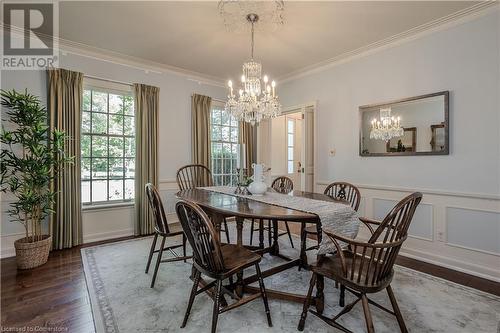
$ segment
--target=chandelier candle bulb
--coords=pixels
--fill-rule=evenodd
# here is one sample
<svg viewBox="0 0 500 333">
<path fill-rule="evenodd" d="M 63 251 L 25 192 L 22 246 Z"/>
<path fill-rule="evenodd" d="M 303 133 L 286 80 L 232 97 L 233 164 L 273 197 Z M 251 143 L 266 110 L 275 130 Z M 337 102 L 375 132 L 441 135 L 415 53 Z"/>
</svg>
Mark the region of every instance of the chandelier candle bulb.
<svg viewBox="0 0 500 333">
<path fill-rule="evenodd" d="M 276 83 L 272 80 L 271 87 L 267 84 L 270 80 L 267 75 L 262 76 L 262 65 L 258 62 L 254 60 L 254 24 L 260 20 L 258 14 L 249 14 L 246 16 L 247 24 L 251 24 L 252 39 L 251 56 L 249 61 L 243 63 L 241 79 L 241 87 L 238 97 L 231 95 L 225 105 L 225 110 L 239 121 L 244 121 L 254 125 L 264 119 L 278 117 L 281 113 L 281 105 L 276 94 L 275 89 Z"/>
</svg>

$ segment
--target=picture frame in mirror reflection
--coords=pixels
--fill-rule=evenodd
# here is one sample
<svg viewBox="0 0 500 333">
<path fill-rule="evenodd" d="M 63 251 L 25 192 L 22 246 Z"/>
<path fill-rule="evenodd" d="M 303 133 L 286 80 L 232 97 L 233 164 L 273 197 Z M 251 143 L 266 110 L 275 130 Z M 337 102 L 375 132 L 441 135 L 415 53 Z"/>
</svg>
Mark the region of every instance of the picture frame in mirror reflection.
<svg viewBox="0 0 500 333">
<path fill-rule="evenodd" d="M 449 90 L 380 103 L 361 106 L 359 108 L 359 155 L 368 157 L 375 156 L 404 156 L 427 155 L 449 155 Z"/>
</svg>

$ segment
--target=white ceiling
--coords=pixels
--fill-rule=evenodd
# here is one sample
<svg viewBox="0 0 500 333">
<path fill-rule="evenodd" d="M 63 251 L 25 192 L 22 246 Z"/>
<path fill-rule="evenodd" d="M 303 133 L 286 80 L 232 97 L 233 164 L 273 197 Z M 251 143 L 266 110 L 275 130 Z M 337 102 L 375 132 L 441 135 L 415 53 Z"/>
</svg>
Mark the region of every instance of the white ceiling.
<svg viewBox="0 0 500 333">
<path fill-rule="evenodd" d="M 250 35 L 227 32 L 218 11 L 217 2 L 211 1 L 158 2 L 122 1 L 111 1 L 91 2 L 70 1 L 60 3 L 60 38 L 120 53 L 224 79 L 233 78 L 240 72 L 242 62 L 250 57 Z M 274 77 L 281 77 L 285 75 L 327 60 L 395 35 L 469 7 L 477 3 L 470 1 L 394 1 L 380 2 L 376 1 L 356 2 L 352 1 L 336 2 L 291 2 L 285 1 L 285 25 L 275 32 L 257 33 L 255 58 L 262 62 L 264 72 Z"/>
</svg>

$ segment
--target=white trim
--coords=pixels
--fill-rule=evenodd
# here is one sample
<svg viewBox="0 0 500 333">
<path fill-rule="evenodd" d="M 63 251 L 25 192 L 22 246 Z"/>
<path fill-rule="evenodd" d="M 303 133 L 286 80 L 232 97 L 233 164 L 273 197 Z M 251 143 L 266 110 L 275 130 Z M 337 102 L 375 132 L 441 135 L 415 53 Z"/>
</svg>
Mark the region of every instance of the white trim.
<svg viewBox="0 0 500 333">
<path fill-rule="evenodd" d="M 447 29 L 457 25 L 462 24 L 499 9 L 498 1 L 490 0 L 480 2 L 472 6 L 443 17 L 437 19 L 392 36 L 344 53 L 329 59 L 296 70 L 277 78 L 280 84 L 319 72 L 323 71 L 328 69 L 353 60 L 423 37 L 433 33 Z"/>
<path fill-rule="evenodd" d="M 407 237 L 422 240 L 429 242 L 434 242 L 434 231 L 435 227 L 434 220 L 434 204 L 430 203 L 421 202 L 421 205 L 426 205 L 431 207 L 431 238 L 427 238 L 422 236 L 411 235 L 408 231 Z M 398 200 L 396 199 L 373 196 L 372 198 L 371 196 L 372 206 L 372 210 L 375 208 L 374 202 L 376 199 L 381 200 L 389 201 L 395 203 L 391 206 L 395 206 L 398 202 Z M 372 212 L 371 216 L 375 217 L 374 216 L 374 212 L 373 211 Z"/>
<path fill-rule="evenodd" d="M 163 180 L 159 180 L 159 190 L 162 191 L 175 190 L 179 190 L 176 179 L 165 179 Z"/>
<path fill-rule="evenodd" d="M 84 235 L 83 240 L 83 244 L 95 242 L 105 240 L 123 237 L 130 236 L 134 235 L 134 229 L 132 228 L 128 228 L 126 229 L 118 230 L 114 231 L 97 233 L 92 234 Z"/>
<path fill-rule="evenodd" d="M 492 270 L 483 266 L 474 265 L 469 263 L 466 264 L 467 266 L 471 266 L 471 269 L 461 267 L 465 263 L 454 260 L 447 257 L 439 256 L 432 253 L 411 249 L 402 248 L 400 251 L 400 255 L 406 257 L 436 265 L 442 267 L 454 270 L 468 274 L 497 282 L 500 282 L 500 271 L 496 270 Z M 436 259 L 429 259 L 429 257 L 434 258 Z"/>
<path fill-rule="evenodd" d="M 60 38 L 54 38 L 54 44 L 58 46 L 60 56 L 64 57 L 69 53 L 80 56 L 131 68 L 143 71 L 147 74 L 150 73 L 158 74 L 169 73 L 185 77 L 189 80 L 202 84 L 210 85 L 220 87 L 225 87 L 225 81 L 221 78 L 181 68 L 144 59 L 84 44 Z M 0 27 L 1 34 L 10 30 L 12 33 L 24 36 L 24 29 L 16 26 L 8 26 L 1 22 Z M 38 33 L 38 37 L 44 39 L 53 37 Z"/>
<path fill-rule="evenodd" d="M 453 243 L 448 241 L 448 232 L 449 228 L 448 213 L 448 208 L 451 208 L 465 210 L 480 212 L 492 213 L 496 214 L 500 214 L 500 211 L 498 211 L 487 209 L 482 209 L 465 207 L 461 207 L 454 205 L 444 205 L 444 211 L 445 215 L 444 224 L 444 234 L 445 238 L 443 242 L 445 244 L 448 246 L 454 247 L 486 254 L 500 257 L 500 252 L 493 252 L 476 248 Z"/>
<path fill-rule="evenodd" d="M 397 187 L 381 185 L 357 184 L 355 185 L 359 188 L 377 190 L 391 191 L 400 192 L 406 192 L 411 193 L 417 191 L 426 194 L 445 196 L 449 196 L 462 197 L 476 199 L 483 199 L 487 200 L 500 201 L 500 195 L 484 193 L 462 192 L 458 192 L 435 189 L 412 188 L 404 187 Z M 322 180 L 315 183 L 318 185 L 322 185 L 326 186 L 332 182 Z"/>
<path fill-rule="evenodd" d="M 82 213 L 84 214 L 88 212 L 107 210 L 120 210 L 124 208 L 134 209 L 135 204 L 133 200 L 132 202 L 125 202 L 110 204 L 112 203 L 106 204 L 82 205 Z"/>
<path fill-rule="evenodd" d="M 378 41 L 318 63 L 294 71 L 277 78 L 280 84 L 327 69 L 346 62 L 431 34 L 472 20 L 499 9 L 498 1 L 490 0 L 480 2 L 470 7 L 421 25 L 387 38 Z M 60 53 L 63 57 L 69 53 L 136 69 L 149 73 L 161 74 L 167 72 L 186 77 L 188 80 L 203 84 L 221 87 L 226 87 L 225 79 L 197 72 L 128 55 L 60 38 L 56 38 L 54 42 L 59 47 Z M 2 33 L 8 29 L 17 34 L 24 35 L 24 30 L 16 26 L 7 27 L 3 22 L 0 26 Z"/>
</svg>

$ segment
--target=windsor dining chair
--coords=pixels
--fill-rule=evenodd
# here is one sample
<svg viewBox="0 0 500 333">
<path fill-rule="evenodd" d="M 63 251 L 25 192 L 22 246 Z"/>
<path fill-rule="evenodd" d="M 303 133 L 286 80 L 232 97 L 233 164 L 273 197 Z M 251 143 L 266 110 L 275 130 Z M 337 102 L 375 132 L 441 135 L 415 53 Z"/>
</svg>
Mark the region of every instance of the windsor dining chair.
<svg viewBox="0 0 500 333">
<path fill-rule="evenodd" d="M 206 214 L 197 204 L 181 199 L 176 205 L 176 211 L 184 231 L 193 250 L 193 284 L 186 311 L 181 328 L 186 326 L 195 297 L 211 288 L 215 288 L 214 302 L 212 318 L 211 332 L 216 333 L 218 318 L 220 314 L 245 304 L 260 297 L 263 301 L 269 327 L 273 327 L 265 288 L 259 264 L 262 258 L 259 254 L 253 252 L 241 246 L 230 244 L 221 247 L 213 225 Z M 255 267 L 259 285 L 260 291 L 247 297 L 241 297 L 231 291 L 229 285 L 226 289 L 223 285 L 223 281 L 227 279 L 232 280 L 233 276 L 252 266 Z M 237 301 L 228 305 L 222 305 L 221 298 L 225 293 Z M 214 280 L 198 289 L 202 273 Z"/>
<path fill-rule="evenodd" d="M 401 332 L 408 332 L 392 289 L 390 285 L 394 274 L 393 267 L 401 247 L 407 236 L 407 232 L 417 207 L 422 199 L 422 193 L 416 192 L 401 200 L 387 215 L 382 222 L 364 218 L 360 219 L 367 227 L 371 234 L 370 239 L 366 242 L 355 240 L 327 231 L 323 231 L 331 239 L 337 250 L 334 255 L 324 255 L 318 256 L 318 262 L 311 266 L 312 275 L 307 296 L 303 306 L 303 310 L 298 327 L 301 332 L 304 328 L 305 322 L 311 301 L 311 294 L 315 285 L 317 289 L 317 297 L 323 295 L 324 277 L 337 281 L 341 284 L 340 304 L 344 306 L 344 291 L 347 290 L 357 297 L 355 301 L 345 307 L 333 318 L 329 318 L 316 311 L 310 311 L 328 324 L 345 332 L 352 332 L 336 321 L 338 318 L 347 313 L 361 300 L 367 329 L 369 333 L 375 332 L 369 304 L 372 304 L 395 316 L 399 325 Z M 379 292 L 385 289 L 387 291 L 393 310 L 388 309 L 372 300 L 368 299 L 367 295 Z"/>
<path fill-rule="evenodd" d="M 214 185 L 211 171 L 206 166 L 199 164 L 191 164 L 181 167 L 177 172 L 177 183 L 180 190 L 192 189 L 198 187 L 206 187 Z M 226 218 L 225 220 L 224 218 L 223 225 L 220 230 L 225 234 L 227 242 L 230 243 L 229 231 Z"/>
<path fill-rule="evenodd" d="M 191 257 L 186 255 L 186 238 L 182 230 L 174 231 L 170 230 L 162 202 L 158 192 L 152 183 L 145 184 L 145 189 L 149 204 L 153 212 L 155 233 L 149 254 L 145 271 L 146 275 L 148 273 L 152 259 L 154 254 L 157 253 L 157 258 L 151 283 L 150 288 L 154 287 L 160 263 L 178 261 L 183 260 L 184 262 Z M 181 235 L 182 235 L 182 244 L 179 244 L 165 247 L 165 243 L 167 238 L 175 237 Z M 162 260 L 163 251 L 169 251 L 175 256 L 172 258 Z M 183 256 L 178 256 L 176 252 L 172 250 L 182 247 L 183 252 Z M 160 248 L 157 251 L 156 245 L 158 237 L 162 237 Z"/>
</svg>

